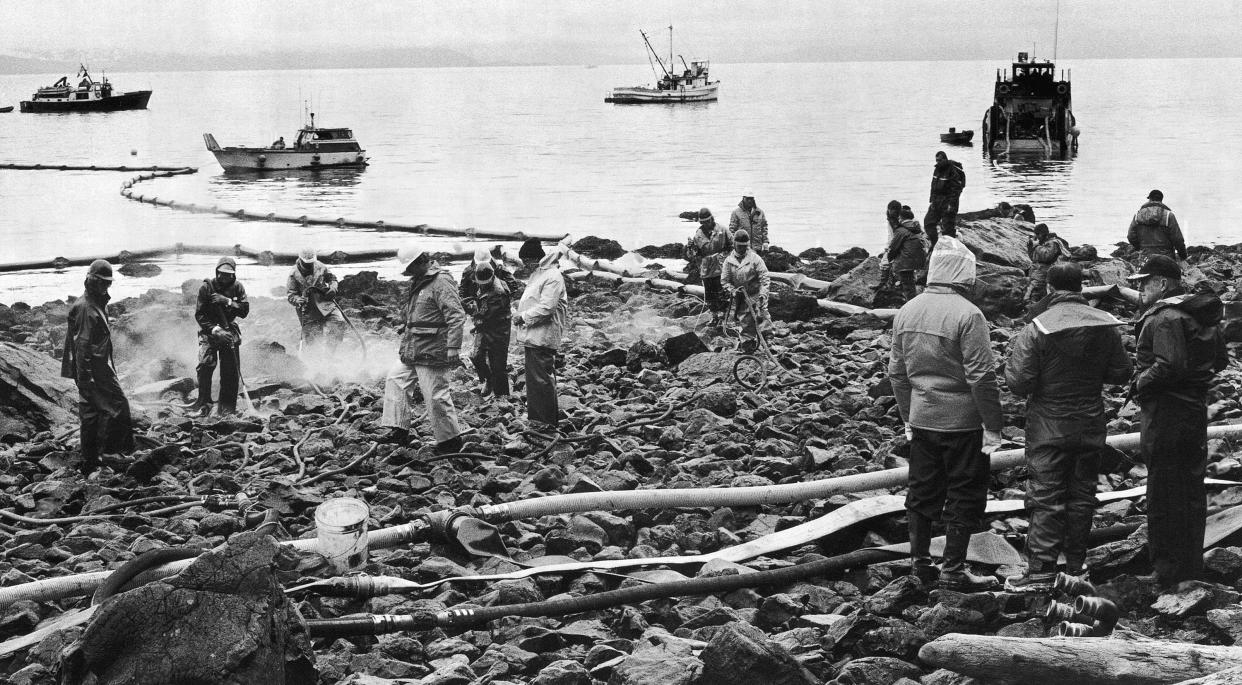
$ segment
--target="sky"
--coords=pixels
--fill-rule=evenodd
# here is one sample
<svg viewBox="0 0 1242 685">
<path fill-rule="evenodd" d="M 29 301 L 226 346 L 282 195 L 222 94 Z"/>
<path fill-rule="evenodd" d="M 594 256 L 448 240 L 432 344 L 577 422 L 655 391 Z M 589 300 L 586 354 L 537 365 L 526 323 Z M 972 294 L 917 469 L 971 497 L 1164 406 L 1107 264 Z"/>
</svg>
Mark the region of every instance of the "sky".
<svg viewBox="0 0 1242 685">
<path fill-rule="evenodd" d="M 629 0 L 621 2 L 557 0 L 408 1 L 360 0 L 0 0 L 0 55 L 78 60 L 137 53 L 243 57 L 261 51 L 363 51 L 415 48 L 455 50 L 480 63 L 627 63 L 647 61 L 637 30 L 646 29 L 659 51 L 667 52 L 667 25 L 675 25 L 678 53 L 725 62 L 1005 59 L 1032 45 L 1039 56 L 1052 56 L 1059 0 Z M 1242 23 L 1242 0 L 1060 0 L 1059 56 L 1065 58 L 1242 56 L 1242 43 L 1232 35 Z"/>
</svg>

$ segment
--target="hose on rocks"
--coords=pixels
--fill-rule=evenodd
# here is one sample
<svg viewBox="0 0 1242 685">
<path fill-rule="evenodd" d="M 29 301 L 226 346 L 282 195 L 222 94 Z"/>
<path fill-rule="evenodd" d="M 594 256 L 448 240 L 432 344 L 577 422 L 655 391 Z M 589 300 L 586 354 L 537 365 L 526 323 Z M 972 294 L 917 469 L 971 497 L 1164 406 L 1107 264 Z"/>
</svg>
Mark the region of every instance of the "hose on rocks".
<svg viewBox="0 0 1242 685">
<path fill-rule="evenodd" d="M 95 591 L 92 597 L 91 606 L 97 606 L 118 591 L 142 572 L 169 562 L 195 558 L 205 551 L 199 548 L 179 547 L 148 550 L 128 561 L 108 575 Z"/>
</svg>

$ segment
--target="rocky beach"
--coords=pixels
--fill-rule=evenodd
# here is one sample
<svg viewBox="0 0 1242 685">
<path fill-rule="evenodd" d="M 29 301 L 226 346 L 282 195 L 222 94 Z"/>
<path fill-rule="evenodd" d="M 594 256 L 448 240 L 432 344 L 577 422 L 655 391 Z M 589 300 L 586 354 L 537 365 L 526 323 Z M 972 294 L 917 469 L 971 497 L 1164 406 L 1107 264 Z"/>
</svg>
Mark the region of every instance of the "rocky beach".
<svg viewBox="0 0 1242 685">
<path fill-rule="evenodd" d="M 333 575 L 321 556 L 263 549 L 267 541 L 315 537 L 314 508 L 335 496 L 366 500 L 373 532 L 441 512 L 481 508 L 563 494 L 782 485 L 903 468 L 909 451 L 886 374 L 891 321 L 866 313 L 841 317 L 816 305 L 817 298 L 869 308 L 900 306 L 894 292 L 874 298 L 880 260 L 858 248 L 833 256 L 817 249 L 794 255 L 775 247 L 768 258 L 770 269 L 831 283 L 819 292 L 773 284 L 773 367 L 766 387 L 748 391 L 734 380 L 735 340 L 704 334 L 701 301 L 636 283 L 569 277 L 571 322 L 557 367 L 563 436 L 550 442 L 529 435 L 522 404 L 479 397 L 473 373 L 463 367 L 454 374 L 454 402 L 473 431 L 459 456 L 434 457 L 429 437 L 423 447 L 385 444 L 379 424 L 384 374 L 396 358 L 396 328 L 403 284 L 368 271 L 342 279 L 339 301 L 359 334 L 346 339 L 351 358 L 298 357 L 296 316 L 281 296 L 253 293 L 251 315 L 243 323 L 242 370 L 252 409 L 236 416 L 202 418 L 185 414 L 194 390 L 193 281 L 183 293 L 156 291 L 110 304 L 118 368 L 145 446 L 131 457 L 106 456 L 104 468 L 86 477 L 77 469 L 75 387 L 58 373 L 68 302 L 0 308 L 0 587 L 112 569 L 157 550 L 212 550 L 232 540 L 270 577 L 264 594 L 236 592 L 280 620 L 283 644 L 237 639 L 225 645 L 235 674 L 283 649 L 288 670 L 321 683 L 707 685 L 762 682 L 953 685 L 984 682 L 920 658 L 920 649 L 948 633 L 1035 639 L 1057 634 L 1044 596 L 957 593 L 920 584 L 901 555 L 790 583 L 657 599 L 556 616 L 499 618 L 483 625 L 309 641 L 301 622 L 360 614 L 413 614 L 584 597 L 621 588 L 792 568 L 868 548 L 904 543 L 907 530 L 902 510 L 862 518 L 817 539 L 748 558 L 529 575 L 525 578 L 440 584 L 424 592 L 359 599 L 288 590 Z M 902 487 L 884 487 L 783 504 L 594 510 L 504 521 L 472 545 L 452 536 L 371 550 L 364 573 L 426 583 L 453 577 L 512 573 L 547 562 L 597 562 L 711 554 L 770 537 L 873 497 L 904 494 Z M 1242 543 L 1229 521 L 1205 560 L 1212 578 L 1163 595 L 1150 579 L 1141 496 L 1102 502 L 1094 519 L 1099 538 L 1088 562 L 1096 592 L 1122 609 L 1115 634 L 1187 645 L 1229 646 L 1242 639 Z M 1023 323 L 1031 224 L 1003 207 L 959 215 L 959 236 L 980 261 L 972 298 L 987 315 L 998 361 Z M 8 683 L 54 684 L 82 658 L 99 663 L 98 621 L 49 632 L 0 661 Z M 1219 294 L 1230 313 L 1242 297 L 1242 246 L 1191 247 L 1186 281 Z M 52 600 L 20 599 L 0 608 L 0 639 L 18 638 L 91 603 L 77 596 Z M 1124 285 L 1139 256 L 1126 244 L 1109 256 L 1083 245 L 1073 251 L 1095 286 Z M 1214 425 L 1242 420 L 1241 371 L 1232 363 L 1210 393 L 1209 421 Z M 173 629 L 147 635 L 147 651 L 116 649 L 116 661 L 193 661 Z M 1100 480 L 1101 494 L 1144 487 L 1147 469 L 1117 450 Z M 1208 443 L 1210 477 L 1242 481 L 1242 448 L 1236 440 L 1214 437 Z M 1020 506 L 989 516 L 989 534 L 1020 551 L 1027 523 Z M 1110 435 L 1137 431 L 1137 409 L 1118 386 L 1106 396 Z M 1021 467 L 993 472 L 991 495 L 996 501 L 1022 501 L 1026 474 Z M 1023 445 L 1023 402 L 1004 392 L 1006 450 Z M 1242 485 L 1211 487 L 1210 515 L 1242 505 Z M 621 246 L 605 239 L 582 239 L 574 248 L 591 258 L 617 259 Z M 1103 295 L 1096 305 L 1128 320 L 1136 310 L 1124 297 Z M 638 250 L 649 259 L 677 259 L 680 244 Z M 518 397 L 524 388 L 519 347 L 509 357 Z M 1232 318 L 1225 327 L 1235 359 L 1242 326 Z M 1008 563 L 977 566 L 1002 575 L 1018 570 Z M 186 672 L 204 678 L 210 666 L 194 663 Z M 659 265 L 647 263 L 648 277 L 662 277 Z M 1042 677 L 1013 672 L 1012 683 Z"/>
</svg>

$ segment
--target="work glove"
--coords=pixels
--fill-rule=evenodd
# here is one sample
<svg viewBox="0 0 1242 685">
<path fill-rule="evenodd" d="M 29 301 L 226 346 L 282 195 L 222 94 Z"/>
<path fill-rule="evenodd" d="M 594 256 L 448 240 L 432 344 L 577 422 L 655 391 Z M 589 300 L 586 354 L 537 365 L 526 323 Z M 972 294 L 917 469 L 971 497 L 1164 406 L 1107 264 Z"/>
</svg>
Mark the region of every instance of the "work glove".
<svg viewBox="0 0 1242 685">
<path fill-rule="evenodd" d="M 521 328 L 525 327 L 526 323 L 523 317 L 519 316 L 515 316 L 513 320 L 514 326 Z"/>
<path fill-rule="evenodd" d="M 211 299 L 212 303 L 222 306 L 232 306 L 232 300 L 225 296 L 218 293 L 211 294 Z"/>
<path fill-rule="evenodd" d="M 984 429 L 983 443 L 981 451 L 986 455 L 990 455 L 1000 447 L 1002 441 L 1002 437 L 1000 431 L 993 431 Z"/>
<path fill-rule="evenodd" d="M 304 307 L 308 301 L 306 297 L 302 296 L 297 296 L 292 299 L 294 305 L 299 308 Z"/>
<path fill-rule="evenodd" d="M 460 350 L 457 348 L 448 348 L 446 353 L 447 359 L 450 363 L 455 363 L 459 361 L 460 355 Z"/>
<path fill-rule="evenodd" d="M 907 442 L 912 442 L 914 438 L 913 428 L 909 423 L 903 424 L 905 439 L 906 437 Z"/>
<path fill-rule="evenodd" d="M 219 326 L 215 326 L 212 330 L 210 336 L 214 343 L 219 347 L 230 347 L 234 344 L 234 339 L 231 333 Z"/>
</svg>

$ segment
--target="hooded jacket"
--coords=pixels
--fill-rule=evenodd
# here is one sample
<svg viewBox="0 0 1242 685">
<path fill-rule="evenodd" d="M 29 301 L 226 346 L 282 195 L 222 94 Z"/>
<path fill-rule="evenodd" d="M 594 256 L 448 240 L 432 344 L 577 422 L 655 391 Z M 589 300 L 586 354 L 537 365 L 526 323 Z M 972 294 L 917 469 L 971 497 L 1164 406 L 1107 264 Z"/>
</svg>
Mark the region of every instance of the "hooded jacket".
<svg viewBox="0 0 1242 685">
<path fill-rule="evenodd" d="M 1141 206 L 1134 216 L 1127 234 L 1127 241 L 1137 249 L 1154 254 L 1163 254 L 1185 260 L 1187 256 L 1185 242 L 1175 215 L 1167 206 L 1160 202 L 1150 201 Z"/>
<path fill-rule="evenodd" d="M 1104 384 L 1124 384 L 1130 377 L 1133 367 L 1123 347 L 1118 327 L 1124 324 L 1107 313 L 1091 307 L 1080 293 L 1055 290 L 1045 303 L 1047 307 L 1011 341 L 1004 372 L 1006 384 L 1015 395 L 1027 398 L 1027 444 L 1055 444 L 1070 439 L 1103 445 L 1106 437 L 1106 422 L 1101 391 Z"/>
<path fill-rule="evenodd" d="M 985 429 L 995 431 L 1002 429 L 1003 420 L 987 321 L 980 310 L 957 291 L 975 279 L 975 259 L 968 249 L 953 236 L 943 236 L 938 242 L 930 260 L 927 289 L 901 308 L 894 321 L 889 366 L 889 375 L 902 419 L 913 427 L 938 432 L 963 432 Z"/>
<path fill-rule="evenodd" d="M 296 306 L 295 299 L 299 297 L 305 297 L 309 308 L 313 309 L 321 317 L 331 314 L 337 306 L 334 301 L 338 285 L 336 276 L 330 272 L 325 264 L 317 260 L 310 263 L 312 268 L 309 275 L 303 274 L 298 264 L 295 265 L 286 282 L 287 300 Z"/>
<path fill-rule="evenodd" d="M 200 287 L 196 302 L 195 319 L 199 327 L 199 336 L 208 337 L 215 326 L 219 326 L 231 333 L 235 344 L 239 344 L 241 339 L 241 331 L 236 319 L 248 317 L 250 306 L 245 290 L 240 281 L 235 278 L 230 285 L 222 287 L 218 278 L 204 280 Z M 233 301 L 233 306 L 216 305 L 212 300 L 212 294 L 220 294 Z"/>
<path fill-rule="evenodd" d="M 923 244 L 923 231 L 918 221 L 913 219 L 907 219 L 901 221 L 893 232 L 893 236 L 886 253 L 894 271 L 916 270 L 925 268 L 927 263 L 925 248 Z"/>
<path fill-rule="evenodd" d="M 724 261 L 722 272 L 722 285 L 728 288 L 742 289 L 751 299 L 758 299 L 765 304 L 768 299 L 770 287 L 770 276 L 766 265 L 762 258 L 752 249 L 748 249 L 743 257 L 739 259 L 735 251 L 731 251 Z"/>
<path fill-rule="evenodd" d="M 1062 257 L 1068 258 L 1072 256 L 1066 242 L 1054 233 L 1049 233 L 1043 241 L 1038 241 L 1034 239 L 1028 240 L 1027 248 L 1028 256 L 1034 265 L 1050 265 L 1055 263 Z"/>
<path fill-rule="evenodd" d="M 399 355 L 403 363 L 412 365 L 435 366 L 450 366 L 447 355 L 448 349 L 461 349 L 465 316 L 456 285 L 449 273 L 432 264 L 422 277 L 412 282 L 410 292 L 404 312 L 404 328 Z"/>
<path fill-rule="evenodd" d="M 74 301 L 68 312 L 68 328 L 63 347 L 61 377 L 74 379 L 77 383 L 88 383 L 95 380 L 95 369 L 98 364 L 114 369 L 110 328 L 106 312 L 107 296 L 101 297 L 87 292 Z"/>
<path fill-rule="evenodd" d="M 540 347 L 555 350 L 559 348 L 568 316 L 568 300 L 566 292 L 564 278 L 559 269 L 559 251 L 554 251 L 544 257 L 529 279 L 518 305 L 518 314 L 525 326 L 518 328 L 517 340 L 525 346 Z"/>
<path fill-rule="evenodd" d="M 1219 325 L 1223 317 L 1223 305 L 1219 298 L 1212 294 L 1190 295 L 1176 292 L 1157 302 L 1142 314 L 1137 324 L 1137 346 L 1136 357 L 1138 373 L 1133 388 L 1136 399 L 1140 401 L 1158 395 L 1172 397 L 1206 406 L 1206 394 L 1216 373 L 1228 366 L 1228 355 Z"/>
<path fill-rule="evenodd" d="M 756 206 L 748 211 L 739 203 L 730 216 L 729 229 L 729 235 L 735 234 L 737 230 L 746 230 L 753 244 L 759 249 L 766 249 L 769 244 L 768 235 L 768 224 L 765 213 Z"/>
<path fill-rule="evenodd" d="M 700 226 L 688 240 L 687 247 L 687 257 L 691 260 L 697 259 L 699 263 L 699 271 L 700 277 L 705 278 L 717 277 L 721 275 L 722 264 L 726 255 L 732 248 L 731 234 L 713 222 L 713 229 L 710 235 L 705 233 Z"/>
<path fill-rule="evenodd" d="M 508 268 L 493 259 L 490 264 L 496 279 L 504 283 L 509 294 L 520 294 L 522 290 L 522 285 Z M 477 263 L 472 261 L 463 272 L 462 279 L 459 289 L 460 298 L 464 301 L 475 298 L 478 294 L 477 283 L 474 278 L 474 274 L 478 267 Z"/>
<path fill-rule="evenodd" d="M 942 164 L 937 164 L 934 169 L 930 189 L 930 201 L 934 202 L 938 198 L 947 198 L 954 199 L 958 198 L 965 188 L 965 172 L 960 162 L 953 160 L 947 160 Z"/>
</svg>

